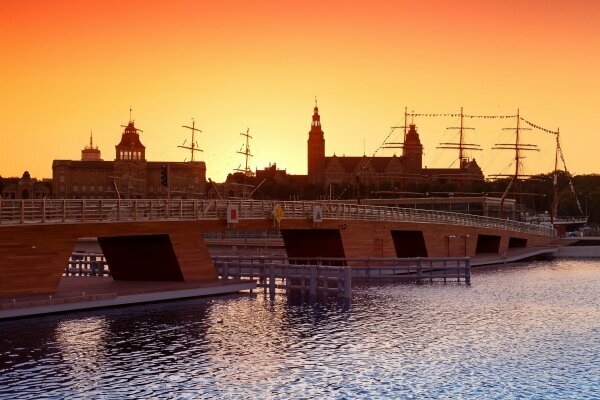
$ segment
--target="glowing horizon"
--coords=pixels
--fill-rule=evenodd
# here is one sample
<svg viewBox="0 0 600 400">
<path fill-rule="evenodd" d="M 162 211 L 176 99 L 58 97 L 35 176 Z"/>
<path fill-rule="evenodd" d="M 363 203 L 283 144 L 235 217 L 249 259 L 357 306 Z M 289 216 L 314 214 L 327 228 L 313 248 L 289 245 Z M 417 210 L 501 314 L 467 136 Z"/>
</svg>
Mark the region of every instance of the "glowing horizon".
<svg viewBox="0 0 600 400">
<path fill-rule="evenodd" d="M 547 129 L 561 131 L 561 140 L 570 172 L 577 174 L 598 172 L 589 148 L 596 140 L 594 93 L 599 93 L 600 41 L 600 4 L 582 1 L 560 4 L 536 1 L 479 2 L 475 1 L 443 2 L 375 1 L 370 3 L 346 1 L 307 1 L 296 4 L 272 1 L 207 3 L 192 1 L 159 2 L 145 1 L 9 1 L 0 4 L 0 49 L 9 61 L 0 64 L 3 81 L 1 103 L 3 126 L 0 156 L 0 177 L 21 176 L 25 169 L 38 179 L 51 177 L 52 159 L 78 160 L 91 132 L 104 160 L 112 160 L 131 106 L 148 161 L 183 161 L 190 153 L 178 148 L 190 133 L 180 125 L 188 125 L 193 117 L 202 133 L 196 137 L 203 152 L 198 157 L 207 163 L 207 177 L 220 182 L 245 160 L 237 153 L 245 139 L 239 134 L 251 129 L 252 170 L 266 168 L 271 162 L 293 174 L 306 174 L 306 148 L 314 98 L 318 97 L 328 156 L 393 155 L 393 151 L 378 150 L 392 127 L 403 124 L 405 106 L 416 113 L 458 113 L 463 106 L 466 115 L 514 115 L 518 108 L 524 118 Z M 506 128 L 517 126 L 515 120 L 466 119 L 468 142 L 480 144 L 484 151 L 474 155 L 486 176 L 507 170 L 513 157 L 509 152 L 491 151 L 492 144 L 513 140 Z M 423 165 L 431 168 L 456 166 L 457 152 L 437 150 L 438 143 L 454 141 L 456 132 L 445 129 L 458 123 L 456 117 L 414 118 L 425 150 Z M 524 133 L 523 143 L 538 143 L 542 153 L 526 155 L 525 168 L 528 173 L 550 173 L 554 164 L 554 136 L 535 129 Z"/>
</svg>

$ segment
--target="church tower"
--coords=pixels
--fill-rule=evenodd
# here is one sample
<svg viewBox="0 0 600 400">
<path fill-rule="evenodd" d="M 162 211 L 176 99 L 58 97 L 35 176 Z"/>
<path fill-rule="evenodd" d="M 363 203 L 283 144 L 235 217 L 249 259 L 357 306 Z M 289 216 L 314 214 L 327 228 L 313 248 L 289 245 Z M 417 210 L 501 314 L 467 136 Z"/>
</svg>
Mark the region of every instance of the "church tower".
<svg viewBox="0 0 600 400">
<path fill-rule="evenodd" d="M 308 178 L 310 182 L 315 183 L 323 182 L 324 178 L 325 160 L 325 144 L 324 133 L 321 128 L 320 117 L 316 99 L 315 101 L 314 113 L 312 119 L 311 130 L 309 131 L 308 146 Z"/>
<path fill-rule="evenodd" d="M 420 173 L 422 169 L 422 162 L 423 148 L 418 133 L 417 133 L 415 124 L 410 124 L 409 129 L 404 140 L 403 151 L 403 155 L 405 171 L 411 173 Z"/>
</svg>

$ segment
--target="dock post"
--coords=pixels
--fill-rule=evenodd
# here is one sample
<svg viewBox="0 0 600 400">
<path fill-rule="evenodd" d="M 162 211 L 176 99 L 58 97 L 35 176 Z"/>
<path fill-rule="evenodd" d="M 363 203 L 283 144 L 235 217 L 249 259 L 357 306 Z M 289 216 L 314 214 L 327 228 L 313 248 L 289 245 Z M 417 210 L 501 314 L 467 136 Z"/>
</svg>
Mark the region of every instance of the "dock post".
<svg viewBox="0 0 600 400">
<path fill-rule="evenodd" d="M 422 264 L 420 256 L 419 258 L 418 256 L 416 260 L 417 266 L 416 264 L 417 272 L 417 282 L 418 284 L 422 284 L 423 283 L 422 270 Z"/>
<path fill-rule="evenodd" d="M 229 278 L 229 262 L 227 261 L 222 264 L 222 268 L 221 275 L 223 280 L 228 280 Z"/>
<path fill-rule="evenodd" d="M 271 296 L 274 296 L 275 294 L 276 283 L 275 280 L 275 265 L 271 263 L 269 266 L 269 291 Z"/>
<path fill-rule="evenodd" d="M 468 285 L 472 284 L 471 283 L 471 273 L 470 258 L 467 258 L 465 261 L 465 270 L 466 268 L 465 275 L 465 283 Z"/>
<path fill-rule="evenodd" d="M 346 300 L 350 300 L 352 296 L 352 271 L 351 267 L 346 266 L 345 268 L 344 266 L 344 297 Z"/>
<path fill-rule="evenodd" d="M 309 292 L 310 297 L 316 297 L 317 295 L 317 266 L 315 265 L 311 265 L 310 268 Z"/>
</svg>

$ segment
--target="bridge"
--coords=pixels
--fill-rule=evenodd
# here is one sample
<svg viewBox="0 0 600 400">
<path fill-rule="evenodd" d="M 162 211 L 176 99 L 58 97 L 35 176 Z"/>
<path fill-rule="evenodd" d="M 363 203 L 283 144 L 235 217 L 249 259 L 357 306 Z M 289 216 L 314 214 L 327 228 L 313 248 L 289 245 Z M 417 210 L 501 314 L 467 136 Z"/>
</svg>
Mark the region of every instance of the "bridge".
<svg viewBox="0 0 600 400">
<path fill-rule="evenodd" d="M 510 248 L 547 245 L 556 234 L 551 228 L 508 220 L 450 212 L 320 201 L 308 202 L 192 200 L 156 200 L 152 199 L 124 200 L 101 199 L 61 200 L 1 200 L 0 208 L 0 298 L 54 293 L 61 279 L 63 272 L 79 238 L 97 237 L 114 279 L 125 281 L 164 281 L 193 282 L 217 279 L 217 273 L 204 239 L 205 232 L 280 230 L 288 257 L 389 258 L 418 257 L 466 257 L 481 254 L 500 254 Z"/>
</svg>

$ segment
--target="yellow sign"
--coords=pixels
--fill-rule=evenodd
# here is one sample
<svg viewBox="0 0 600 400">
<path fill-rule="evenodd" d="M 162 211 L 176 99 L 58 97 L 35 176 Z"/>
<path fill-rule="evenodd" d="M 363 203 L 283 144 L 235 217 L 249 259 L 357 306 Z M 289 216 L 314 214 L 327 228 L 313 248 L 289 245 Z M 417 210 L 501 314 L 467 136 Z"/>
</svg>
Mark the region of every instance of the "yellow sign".
<svg viewBox="0 0 600 400">
<path fill-rule="evenodd" d="M 315 223 L 319 223 L 323 221 L 323 216 L 322 207 L 320 206 L 314 206 L 313 211 L 313 222 Z"/>
<path fill-rule="evenodd" d="M 284 215 L 284 211 L 282 206 L 279 204 L 277 205 L 276 205 L 273 211 L 273 215 L 278 224 L 280 222 Z"/>
</svg>

